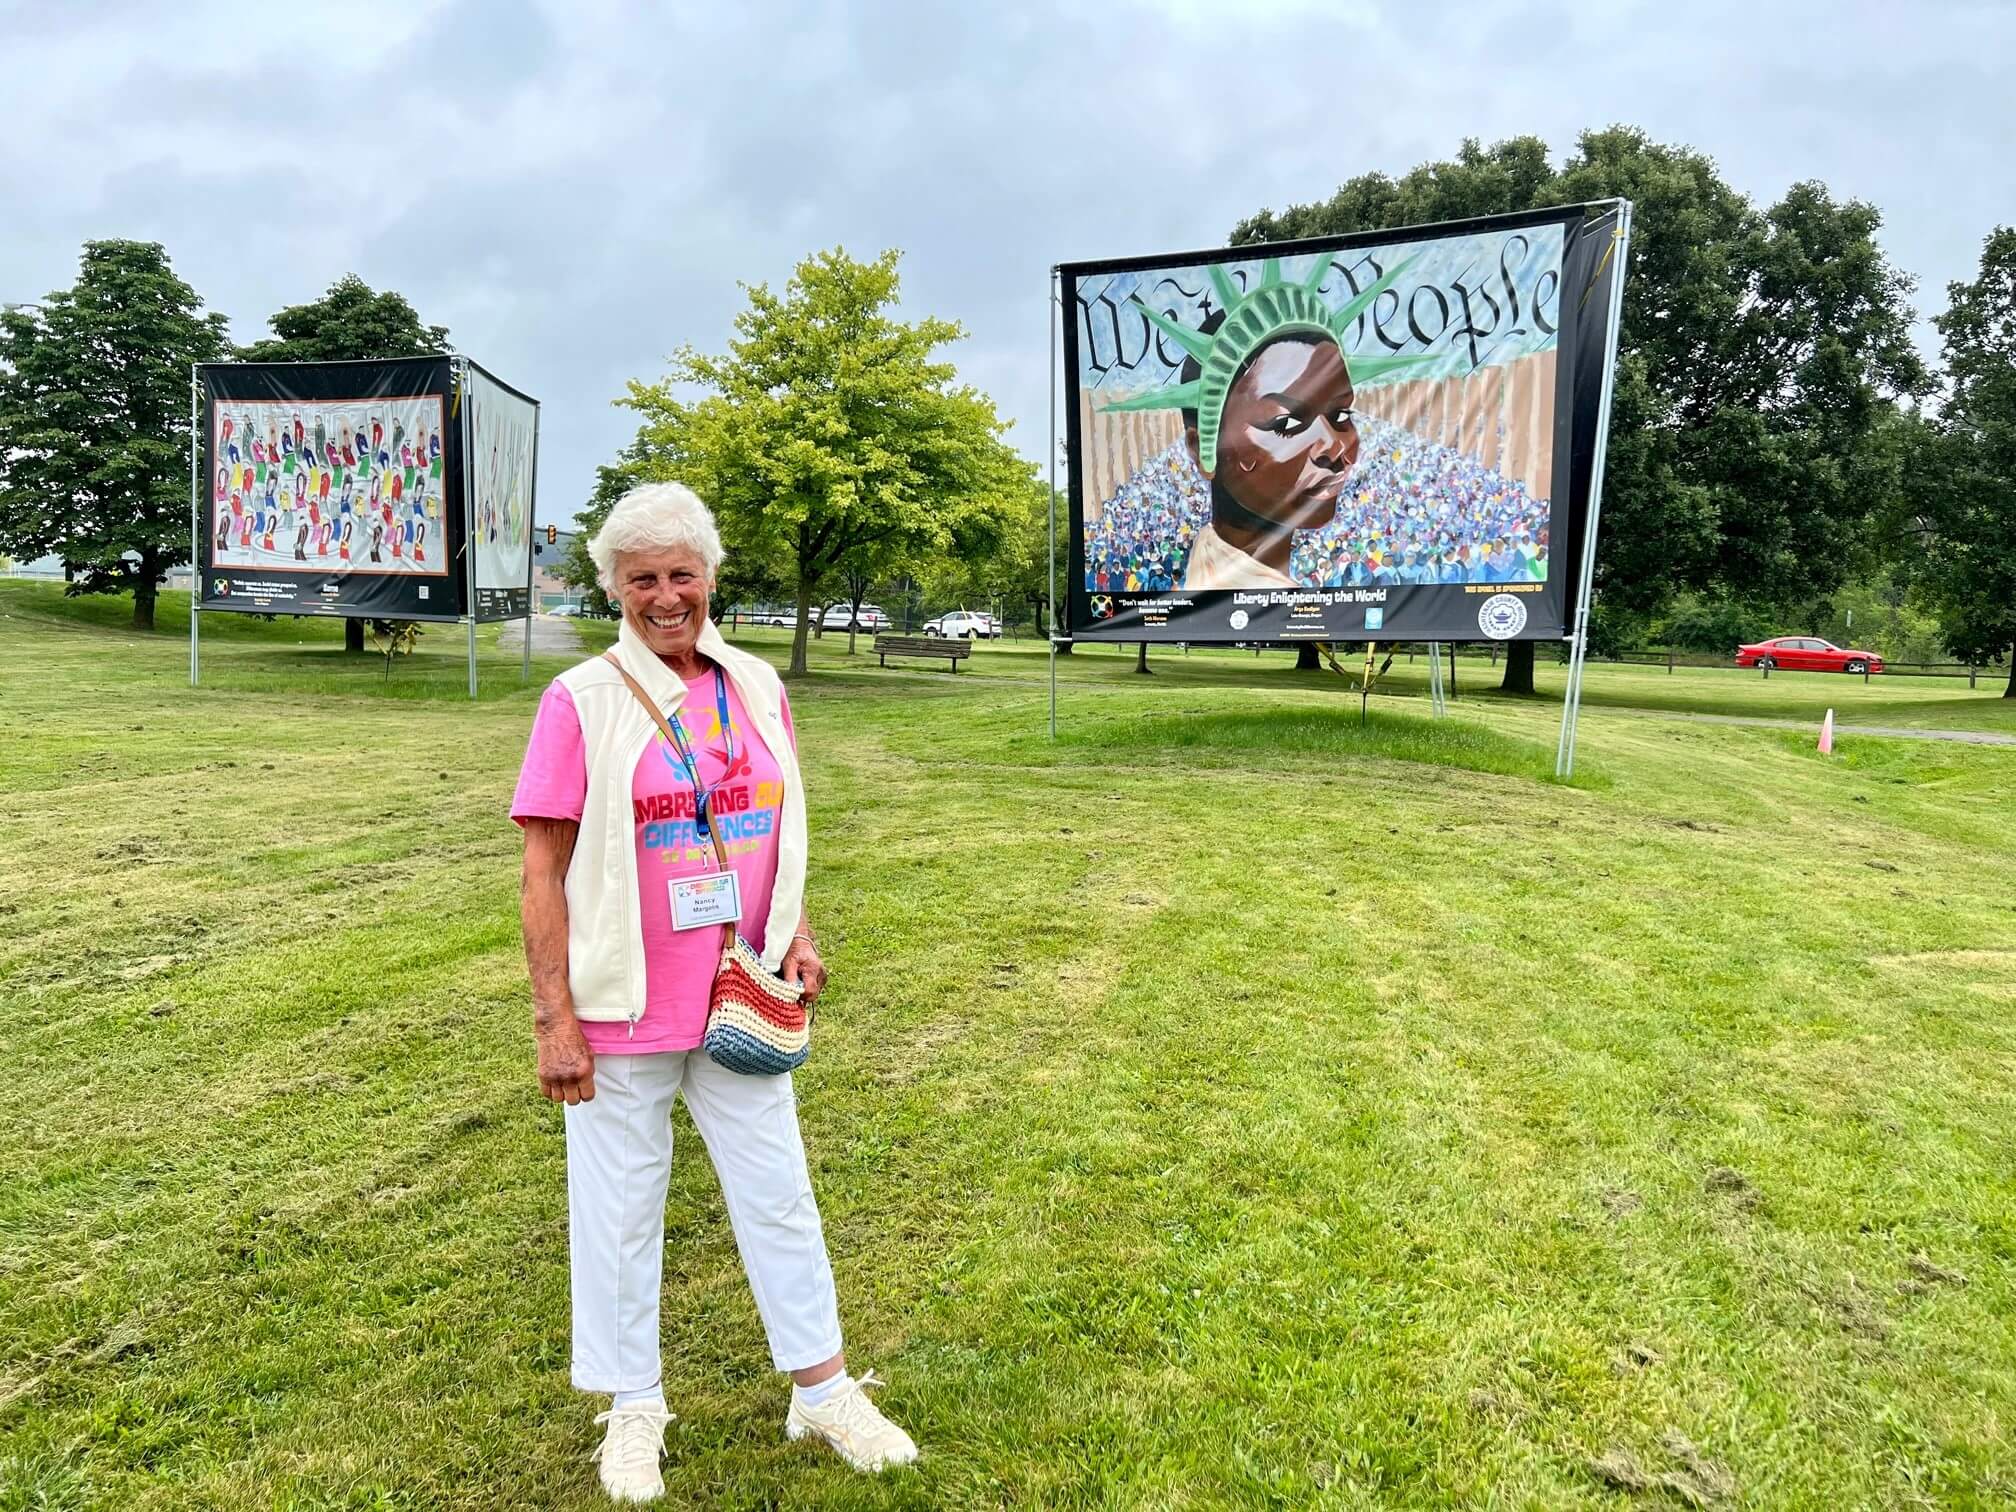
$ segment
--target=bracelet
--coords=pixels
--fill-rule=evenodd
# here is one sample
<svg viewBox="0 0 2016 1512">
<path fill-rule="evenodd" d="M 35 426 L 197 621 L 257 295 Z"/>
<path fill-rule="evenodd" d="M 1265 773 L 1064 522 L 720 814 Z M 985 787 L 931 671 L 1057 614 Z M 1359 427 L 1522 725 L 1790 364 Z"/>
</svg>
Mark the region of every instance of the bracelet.
<svg viewBox="0 0 2016 1512">
<path fill-rule="evenodd" d="M 793 935 L 793 940 L 805 940 L 808 944 L 812 944 L 816 951 L 817 947 L 817 943 L 810 934 L 799 932 Z"/>
</svg>

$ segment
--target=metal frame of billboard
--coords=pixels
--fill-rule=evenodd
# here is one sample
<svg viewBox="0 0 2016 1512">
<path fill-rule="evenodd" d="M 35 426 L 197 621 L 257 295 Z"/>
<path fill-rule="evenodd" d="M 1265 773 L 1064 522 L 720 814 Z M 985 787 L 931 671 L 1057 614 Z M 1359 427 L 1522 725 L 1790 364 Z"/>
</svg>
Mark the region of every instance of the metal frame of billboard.
<svg viewBox="0 0 2016 1512">
<path fill-rule="evenodd" d="M 1571 776 L 1586 648 L 1625 269 L 1628 259 L 1632 202 L 1620 199 L 1426 225 L 1374 230 L 1351 235 L 1053 265 L 1049 279 L 1050 391 L 1049 440 L 1050 734 L 1057 730 L 1056 647 L 1074 642 L 1077 624 L 1070 607 L 1076 584 L 1066 581 L 1062 634 L 1058 628 L 1056 511 L 1057 421 L 1060 333 L 1067 369 L 1077 354 L 1077 332 L 1065 322 L 1064 281 L 1088 275 L 1304 255 L 1422 239 L 1431 231 L 1438 240 L 1483 231 L 1567 222 L 1577 216 L 1584 236 L 1600 236 L 1605 217 L 1614 217 L 1609 236 L 1583 291 L 1583 303 L 1606 268 L 1610 274 L 1605 304 L 1599 378 L 1585 492 L 1579 511 L 1571 479 L 1566 514 L 1576 549 L 1558 556 L 1576 565 L 1571 591 L 1564 592 L 1563 609 L 1573 608 L 1562 638 L 1570 643 L 1570 674 L 1557 753 L 1557 776 Z M 1573 389 L 1577 374 L 1564 367 L 1557 375 L 1556 437 L 1567 437 L 1566 459 L 1573 467 Z M 1083 516 L 1082 466 L 1067 464 L 1068 508 L 1074 519 Z M 1066 454 L 1075 464 L 1082 441 L 1079 415 L 1074 407 L 1065 417 Z M 1586 345 L 1588 333 L 1577 327 L 1577 346 Z M 1076 544 L 1067 542 L 1067 554 L 1075 562 Z M 1104 639 L 1133 639 L 1121 633 Z"/>
</svg>

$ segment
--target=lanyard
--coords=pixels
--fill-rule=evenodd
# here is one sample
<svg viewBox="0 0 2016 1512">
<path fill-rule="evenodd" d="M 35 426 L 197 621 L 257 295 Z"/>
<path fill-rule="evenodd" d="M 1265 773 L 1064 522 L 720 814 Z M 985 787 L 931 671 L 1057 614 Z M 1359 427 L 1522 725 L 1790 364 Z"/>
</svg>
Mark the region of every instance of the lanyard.
<svg viewBox="0 0 2016 1512">
<path fill-rule="evenodd" d="M 709 806 L 712 794 L 720 782 L 702 787 L 696 753 L 687 738 L 680 717 L 675 713 L 667 723 L 677 754 L 695 794 L 696 837 L 705 838 L 710 830 Z M 719 722 L 727 748 L 726 761 L 722 781 L 735 769 L 735 756 L 725 683 L 721 669 L 715 668 L 715 689 Z M 660 745 L 659 752 L 669 766 L 673 759 Z"/>
</svg>

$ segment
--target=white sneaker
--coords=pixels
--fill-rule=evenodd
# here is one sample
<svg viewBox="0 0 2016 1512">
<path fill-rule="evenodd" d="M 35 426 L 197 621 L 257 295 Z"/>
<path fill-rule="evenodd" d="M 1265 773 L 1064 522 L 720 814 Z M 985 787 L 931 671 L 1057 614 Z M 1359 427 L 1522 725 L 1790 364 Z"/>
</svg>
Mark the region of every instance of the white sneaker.
<svg viewBox="0 0 2016 1512">
<path fill-rule="evenodd" d="M 661 1405 L 647 1404 L 606 1411 L 596 1416 L 595 1424 L 607 1424 L 606 1436 L 590 1458 L 598 1462 L 601 1485 L 616 1502 L 645 1502 L 661 1497 L 665 1489 L 659 1469 L 664 1429 L 675 1417 Z"/>
<path fill-rule="evenodd" d="M 919 1450 L 909 1435 L 883 1415 L 865 1394 L 867 1386 L 882 1384 L 870 1370 L 827 1400 L 815 1406 L 805 1404 L 798 1388 L 793 1389 L 786 1425 L 786 1437 L 795 1441 L 813 1434 L 828 1444 L 857 1471 L 872 1472 L 916 1461 Z"/>
</svg>

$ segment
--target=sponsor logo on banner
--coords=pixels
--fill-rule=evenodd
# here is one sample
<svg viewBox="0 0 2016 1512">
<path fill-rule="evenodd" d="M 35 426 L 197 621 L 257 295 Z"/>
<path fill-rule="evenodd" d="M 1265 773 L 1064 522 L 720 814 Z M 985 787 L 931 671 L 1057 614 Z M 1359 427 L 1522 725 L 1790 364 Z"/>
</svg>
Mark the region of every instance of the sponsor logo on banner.
<svg viewBox="0 0 2016 1512">
<path fill-rule="evenodd" d="M 1375 606 L 1366 608 L 1364 622 L 1364 627 L 1369 631 L 1383 628 L 1383 607 Z"/>
<path fill-rule="evenodd" d="M 1113 604 L 1110 597 L 1103 595 L 1097 595 L 1090 598 L 1089 609 L 1095 619 L 1109 619 L 1113 613 Z"/>
<path fill-rule="evenodd" d="M 1517 595 L 1501 593 L 1488 598 L 1479 609 L 1478 621 L 1480 629 L 1485 636 L 1494 640 L 1508 640 L 1525 628 L 1528 616 L 1524 602 Z"/>
<path fill-rule="evenodd" d="M 218 596 L 228 596 L 230 592 L 230 583 L 228 579 L 219 578 L 213 580 L 213 595 Z"/>
<path fill-rule="evenodd" d="M 1245 610 L 1240 609 L 1234 611 L 1231 615 L 1229 621 L 1231 628 L 1235 630 L 1244 630 L 1249 623 L 1249 616 Z"/>
</svg>

